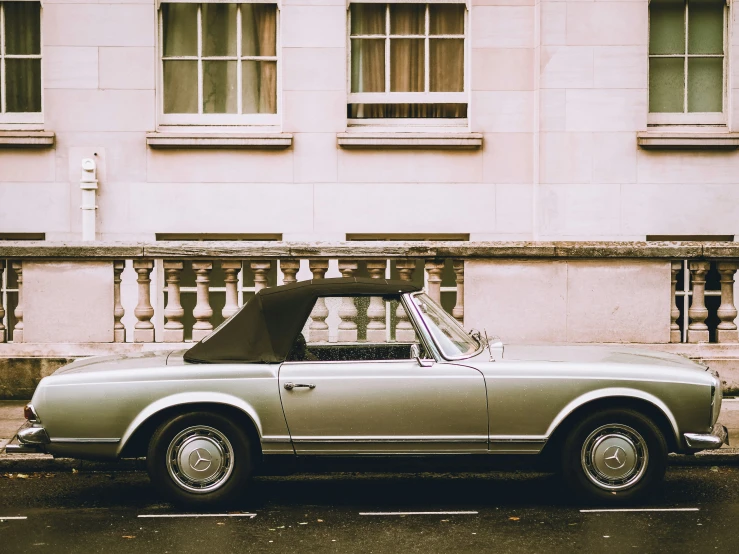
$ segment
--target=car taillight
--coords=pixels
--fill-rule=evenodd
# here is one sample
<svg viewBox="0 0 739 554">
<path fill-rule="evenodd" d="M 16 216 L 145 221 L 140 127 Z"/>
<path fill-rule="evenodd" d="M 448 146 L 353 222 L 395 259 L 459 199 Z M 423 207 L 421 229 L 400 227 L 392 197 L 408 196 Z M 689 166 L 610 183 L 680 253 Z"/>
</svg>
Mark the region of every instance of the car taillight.
<svg viewBox="0 0 739 554">
<path fill-rule="evenodd" d="M 31 404 L 27 404 L 24 408 L 24 416 L 26 420 L 31 421 L 35 421 L 39 418 L 38 417 L 36 413 L 35 410 Z"/>
</svg>

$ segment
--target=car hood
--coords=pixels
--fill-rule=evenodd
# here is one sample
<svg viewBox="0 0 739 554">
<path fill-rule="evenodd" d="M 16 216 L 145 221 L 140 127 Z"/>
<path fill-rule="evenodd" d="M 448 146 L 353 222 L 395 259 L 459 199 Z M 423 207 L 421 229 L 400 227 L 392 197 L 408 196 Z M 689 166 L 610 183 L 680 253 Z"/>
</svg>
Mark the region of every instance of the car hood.
<svg viewBox="0 0 739 554">
<path fill-rule="evenodd" d="M 52 375 L 76 374 L 115 370 L 142 369 L 164 366 L 171 351 L 161 351 L 159 352 L 144 352 L 122 355 L 97 356 L 93 357 L 79 359 L 56 370 Z"/>
<path fill-rule="evenodd" d="M 503 353 L 503 360 L 510 361 L 538 361 L 584 363 L 598 363 L 661 366 L 667 368 L 683 368 L 704 371 L 708 368 L 681 355 L 659 351 L 625 347 L 596 346 L 584 345 L 505 345 Z"/>
</svg>

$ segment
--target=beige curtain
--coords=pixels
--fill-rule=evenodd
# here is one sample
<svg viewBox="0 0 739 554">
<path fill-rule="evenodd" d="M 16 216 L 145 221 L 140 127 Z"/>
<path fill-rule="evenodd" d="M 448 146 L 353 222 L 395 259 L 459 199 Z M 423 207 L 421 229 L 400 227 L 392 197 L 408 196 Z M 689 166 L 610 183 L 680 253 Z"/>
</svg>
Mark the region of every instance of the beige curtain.
<svg viewBox="0 0 739 554">
<path fill-rule="evenodd" d="M 247 60 L 242 63 L 242 105 L 243 113 L 277 113 L 277 64 L 273 61 L 267 61 Z M 276 56 L 276 6 L 269 4 L 242 4 L 242 56 Z"/>
<path fill-rule="evenodd" d="M 197 4 L 164 3 L 161 5 L 163 30 L 162 45 L 164 57 L 175 56 L 197 56 Z M 163 63 L 164 113 L 198 113 L 198 76 L 197 61 L 191 60 L 165 60 Z"/>
<path fill-rule="evenodd" d="M 209 56 L 237 56 L 237 6 L 233 4 L 211 3 L 201 4 L 203 72 L 203 113 L 238 113 L 237 86 L 237 61 L 207 60 Z"/>
</svg>

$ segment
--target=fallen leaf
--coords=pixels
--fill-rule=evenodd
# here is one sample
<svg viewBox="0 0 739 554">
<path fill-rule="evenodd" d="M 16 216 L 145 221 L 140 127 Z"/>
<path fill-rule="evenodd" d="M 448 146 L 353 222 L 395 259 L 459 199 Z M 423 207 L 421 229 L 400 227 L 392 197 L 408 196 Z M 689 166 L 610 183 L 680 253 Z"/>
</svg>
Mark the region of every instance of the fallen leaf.
<svg viewBox="0 0 739 554">
<path fill-rule="evenodd" d="M 26 474 L 18 473 L 16 477 L 20 479 L 28 479 L 29 476 Z"/>
<path fill-rule="evenodd" d="M 218 522 L 217 525 L 221 525 L 222 526 L 226 524 L 222 522 Z"/>
<path fill-rule="evenodd" d="M 513 521 L 518 521 L 521 519 L 518 517 L 512 516 L 508 518 L 510 519 L 508 520 Z"/>
<path fill-rule="evenodd" d="M 133 539 L 136 537 L 132 535 L 125 535 L 123 536 L 122 537 L 122 538 L 127 539 Z"/>
<path fill-rule="evenodd" d="M 79 473 L 79 472 L 76 468 L 72 468 L 72 473 L 75 474 Z"/>
<path fill-rule="evenodd" d="M 317 519 L 317 522 L 321 523 L 325 521 L 321 519 Z"/>
<path fill-rule="evenodd" d="M 441 520 L 441 522 L 449 522 L 449 521 L 448 519 L 445 519 Z"/>
<path fill-rule="evenodd" d="M 309 523 L 305 522 L 299 522 L 299 525 L 306 525 Z"/>
<path fill-rule="evenodd" d="M 714 466 L 710 468 L 710 471 L 714 472 L 718 472 L 719 470 L 720 469 L 716 466 Z"/>
</svg>

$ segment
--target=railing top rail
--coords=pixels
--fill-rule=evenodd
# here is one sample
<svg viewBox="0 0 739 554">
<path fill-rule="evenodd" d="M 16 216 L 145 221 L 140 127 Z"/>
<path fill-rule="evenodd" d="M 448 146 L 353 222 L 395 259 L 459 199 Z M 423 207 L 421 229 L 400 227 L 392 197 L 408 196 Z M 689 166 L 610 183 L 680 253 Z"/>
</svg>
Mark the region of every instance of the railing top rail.
<svg viewBox="0 0 739 554">
<path fill-rule="evenodd" d="M 739 258 L 739 243 L 729 242 L 628 242 L 606 241 L 509 242 L 467 241 L 361 241 L 339 242 L 211 241 L 167 241 L 132 243 L 99 242 L 0 241 L 0 259 L 154 259 L 205 259 L 228 258 L 240 259 L 353 258 L 357 259 L 376 258 L 463 258 L 467 259 L 498 258 L 640 258 L 689 259 L 708 258 L 712 259 Z"/>
</svg>

